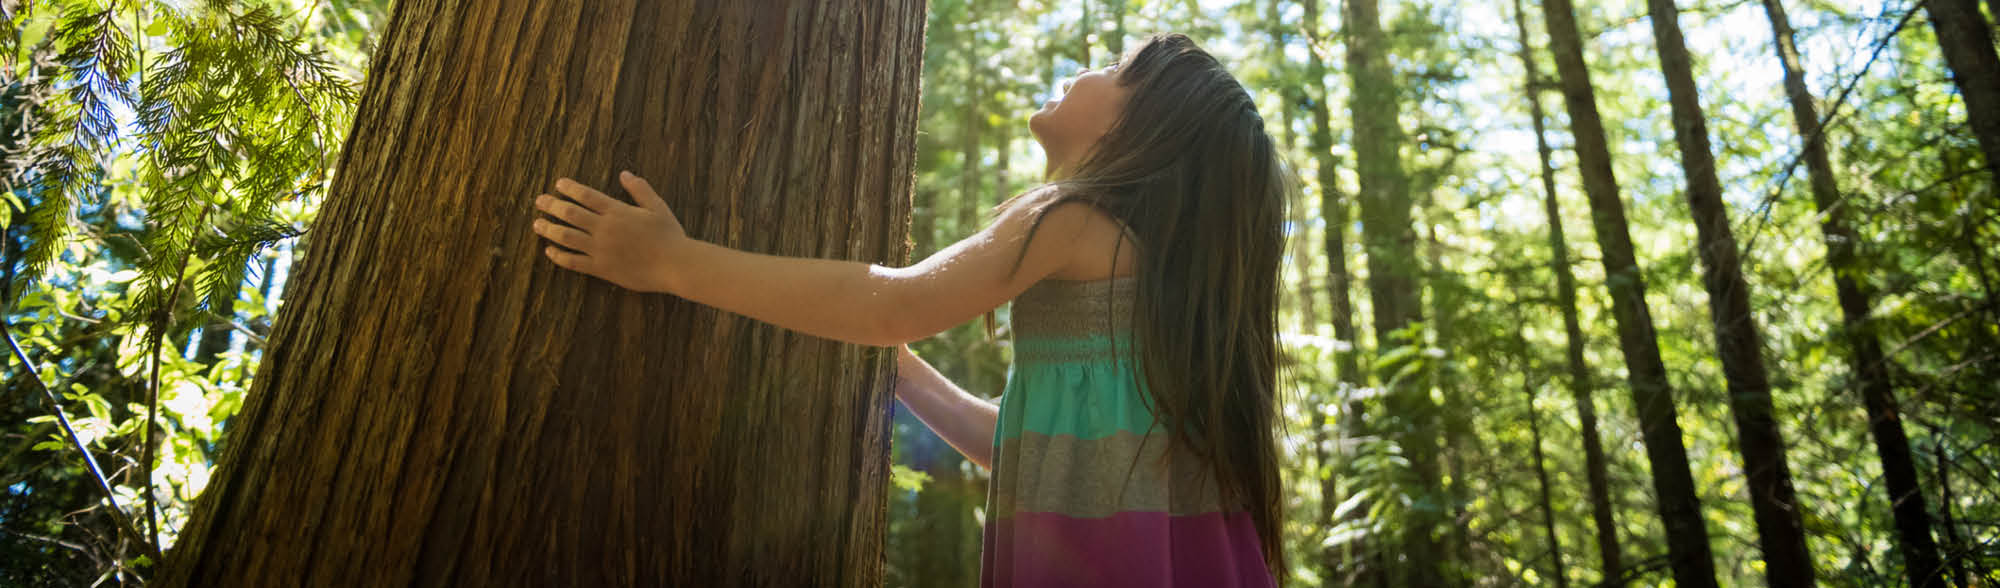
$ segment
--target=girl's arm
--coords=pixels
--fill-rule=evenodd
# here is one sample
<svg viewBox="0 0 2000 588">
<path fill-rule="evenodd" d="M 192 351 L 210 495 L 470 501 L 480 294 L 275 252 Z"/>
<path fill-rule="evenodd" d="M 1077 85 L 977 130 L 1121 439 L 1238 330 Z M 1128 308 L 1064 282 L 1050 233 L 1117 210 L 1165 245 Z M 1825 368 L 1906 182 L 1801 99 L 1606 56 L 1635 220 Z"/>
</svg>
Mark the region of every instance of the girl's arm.
<svg viewBox="0 0 2000 588">
<path fill-rule="evenodd" d="M 993 404 L 969 393 L 951 383 L 931 366 L 916 356 L 905 346 L 900 346 L 898 358 L 898 378 L 895 390 L 897 397 L 931 430 L 975 464 L 990 469 L 998 408 Z"/>
<path fill-rule="evenodd" d="M 741 251 L 688 237 L 669 208 L 645 181 L 626 171 L 620 179 L 638 205 L 630 205 L 564 177 L 555 185 L 569 200 L 543 194 L 536 199 L 536 207 L 570 226 L 539 219 L 534 224 L 537 233 L 569 250 L 549 247 L 545 252 L 557 265 L 605 279 L 632 290 L 664 292 L 807 334 L 854 343 L 888 347 L 927 337 L 991 310 L 1069 263 L 1080 236 L 1090 223 L 1110 223 L 1109 218 L 1079 202 L 1050 208 L 1031 244 L 1026 239 L 1036 205 L 1055 194 L 1049 190 L 1029 194 L 1003 213 L 993 224 L 909 267 L 895 268 L 855 261 L 777 256 Z M 1025 246 L 1026 252 L 1018 272 L 1010 272 Z"/>
</svg>

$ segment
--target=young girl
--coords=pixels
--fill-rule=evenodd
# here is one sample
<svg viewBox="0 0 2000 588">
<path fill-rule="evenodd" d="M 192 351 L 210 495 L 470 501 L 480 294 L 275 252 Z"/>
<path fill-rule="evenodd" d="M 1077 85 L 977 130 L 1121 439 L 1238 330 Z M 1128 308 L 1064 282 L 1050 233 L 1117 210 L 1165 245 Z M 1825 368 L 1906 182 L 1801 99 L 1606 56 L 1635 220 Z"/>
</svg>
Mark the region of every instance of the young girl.
<svg viewBox="0 0 2000 588">
<path fill-rule="evenodd" d="M 1004 202 L 994 224 L 908 268 L 891 268 L 861 262 L 781 257 L 737 251 L 690 238 L 651 186 L 628 172 L 620 178 L 639 206 L 628 205 L 566 178 L 555 186 L 572 201 L 541 194 L 535 207 L 570 226 L 537 219 L 535 232 L 561 246 L 545 249 L 554 263 L 640 291 L 664 292 L 816 336 L 869 345 L 896 346 L 937 333 L 1013 300 L 1014 363 L 998 407 L 956 387 L 903 346 L 896 395 L 937 434 L 975 463 L 991 468 L 981 572 L 985 586 L 1270 586 L 1283 568 L 1276 426 L 1276 288 L 1287 177 L 1250 96 L 1218 61 L 1180 34 L 1147 38 L 1110 68 L 1083 72 L 1030 119 L 1030 128 L 1047 154 L 1049 183 Z"/>
</svg>

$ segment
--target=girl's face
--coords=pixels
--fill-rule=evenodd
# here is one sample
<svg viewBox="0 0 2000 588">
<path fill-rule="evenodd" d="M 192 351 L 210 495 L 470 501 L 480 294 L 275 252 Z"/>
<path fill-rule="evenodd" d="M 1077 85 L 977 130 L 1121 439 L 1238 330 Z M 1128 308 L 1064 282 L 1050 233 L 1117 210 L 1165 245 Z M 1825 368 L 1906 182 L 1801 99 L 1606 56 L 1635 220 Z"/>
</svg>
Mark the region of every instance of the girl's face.
<svg viewBox="0 0 2000 588">
<path fill-rule="evenodd" d="M 1050 169 L 1060 169 L 1079 160 L 1110 128 L 1122 110 L 1130 92 L 1117 82 L 1115 65 L 1099 70 L 1084 70 L 1065 84 L 1064 93 L 1057 99 L 1048 101 L 1029 119 L 1030 129 L 1046 153 Z"/>
</svg>

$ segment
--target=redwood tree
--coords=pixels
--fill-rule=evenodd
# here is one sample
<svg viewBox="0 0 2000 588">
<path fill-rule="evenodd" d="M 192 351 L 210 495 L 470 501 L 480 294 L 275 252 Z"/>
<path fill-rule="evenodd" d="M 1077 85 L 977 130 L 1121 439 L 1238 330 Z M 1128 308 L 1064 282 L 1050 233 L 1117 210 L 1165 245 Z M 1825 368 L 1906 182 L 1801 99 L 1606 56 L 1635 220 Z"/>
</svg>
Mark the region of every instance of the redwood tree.
<svg viewBox="0 0 2000 588">
<path fill-rule="evenodd" d="M 916 0 L 743 1 L 403 0 L 385 30 L 331 191 L 309 235 L 311 250 L 292 276 L 281 316 L 219 468 L 158 579 L 165 586 L 588 585 L 874 585 L 880 583 L 892 359 L 884 350 L 808 337 L 664 295 L 639 294 L 553 266 L 540 254 L 531 199 L 563 175 L 608 189 L 623 168 L 652 179 L 695 237 L 752 251 L 892 263 L 905 261 L 924 5 Z"/>
</svg>

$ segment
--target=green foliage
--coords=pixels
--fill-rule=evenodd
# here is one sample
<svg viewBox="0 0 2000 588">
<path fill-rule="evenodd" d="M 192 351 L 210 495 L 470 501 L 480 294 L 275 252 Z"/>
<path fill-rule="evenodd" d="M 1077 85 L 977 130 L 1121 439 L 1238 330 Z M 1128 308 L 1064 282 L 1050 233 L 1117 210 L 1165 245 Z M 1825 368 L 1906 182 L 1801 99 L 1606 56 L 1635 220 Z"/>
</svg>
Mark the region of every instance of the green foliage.
<svg viewBox="0 0 2000 588">
<path fill-rule="evenodd" d="M 7 391 L 23 395 L 0 410 L 0 483 L 0 585 L 85 585 L 100 579 L 131 583 L 145 575 L 145 549 L 114 529 L 110 504 L 86 475 L 74 447 L 49 425 L 57 409 L 66 412 L 108 476 L 124 516 L 144 522 L 150 497 L 157 506 L 160 541 L 169 546 L 227 439 L 225 425 L 240 405 L 277 301 L 269 299 L 318 203 L 357 97 L 359 40 L 325 27 L 321 15 L 372 20 L 385 6 L 342 2 L 307 14 L 286 3 L 74 1 L 7 3 L 5 14 L 19 33 L 0 46 L 5 161 L 1 183 L 0 309 L 49 387 L 64 394 L 59 408 L 31 395 L 30 373 L 11 359 L 3 364 Z M 205 337 L 225 344 L 218 352 L 196 354 L 189 348 Z M 149 413 L 157 412 L 151 451 L 144 444 Z"/>
</svg>

